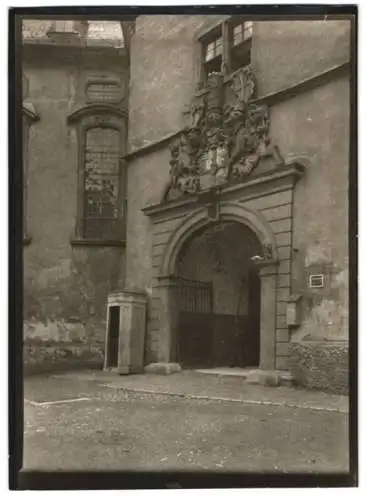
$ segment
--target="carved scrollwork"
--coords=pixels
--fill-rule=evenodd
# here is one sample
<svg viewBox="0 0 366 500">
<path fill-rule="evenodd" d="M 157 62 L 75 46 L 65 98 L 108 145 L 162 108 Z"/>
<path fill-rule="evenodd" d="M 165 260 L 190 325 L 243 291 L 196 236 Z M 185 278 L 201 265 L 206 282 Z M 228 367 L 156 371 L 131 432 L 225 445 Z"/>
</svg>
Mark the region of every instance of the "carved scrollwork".
<svg viewBox="0 0 366 500">
<path fill-rule="evenodd" d="M 269 117 L 267 108 L 254 105 L 243 106 L 239 105 L 228 109 L 225 123 L 226 129 L 228 153 L 227 170 L 227 177 L 229 180 L 233 178 L 240 178 L 251 173 L 256 166 L 263 155 L 269 143 Z"/>
<path fill-rule="evenodd" d="M 269 143 L 269 115 L 267 107 L 258 105 L 252 102 L 256 92 L 256 79 L 251 67 L 247 67 L 235 72 L 229 79 L 222 73 L 213 72 L 209 75 L 205 89 L 194 96 L 190 106 L 188 123 L 177 141 L 171 145 L 170 180 L 164 191 L 163 199 L 166 201 L 179 194 L 196 193 L 203 189 L 212 188 L 223 183 L 242 179 L 251 174 L 267 150 Z"/>
<path fill-rule="evenodd" d="M 263 257 L 265 261 L 270 260 L 273 258 L 273 252 L 272 245 L 270 244 L 263 244 L 262 249 L 263 247 Z"/>
<path fill-rule="evenodd" d="M 237 101 L 245 103 L 251 99 L 255 97 L 257 85 L 255 75 L 251 67 L 248 66 L 234 73 L 230 81 L 230 87 L 234 93 Z"/>
</svg>

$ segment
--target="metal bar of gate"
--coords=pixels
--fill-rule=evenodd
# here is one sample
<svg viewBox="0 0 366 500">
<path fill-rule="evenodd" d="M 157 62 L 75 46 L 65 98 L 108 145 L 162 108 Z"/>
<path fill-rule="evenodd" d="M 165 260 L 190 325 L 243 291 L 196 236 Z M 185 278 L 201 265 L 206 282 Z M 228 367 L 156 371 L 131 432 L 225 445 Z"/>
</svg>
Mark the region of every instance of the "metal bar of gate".
<svg viewBox="0 0 366 500">
<path fill-rule="evenodd" d="M 181 285 L 180 296 L 180 310 L 185 312 L 198 313 L 211 313 L 213 305 L 213 287 L 211 282 L 203 282 L 195 280 L 191 280 L 180 278 L 179 280 Z"/>
</svg>

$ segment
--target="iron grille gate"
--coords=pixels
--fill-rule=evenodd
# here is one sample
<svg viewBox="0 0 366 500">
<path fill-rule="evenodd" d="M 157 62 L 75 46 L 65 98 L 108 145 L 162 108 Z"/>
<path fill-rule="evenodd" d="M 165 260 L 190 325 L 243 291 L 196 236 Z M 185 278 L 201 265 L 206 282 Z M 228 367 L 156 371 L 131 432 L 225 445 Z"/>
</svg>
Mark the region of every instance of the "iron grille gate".
<svg viewBox="0 0 366 500">
<path fill-rule="evenodd" d="M 179 278 L 180 288 L 180 301 L 179 305 L 182 312 L 199 313 L 212 313 L 213 305 L 213 288 L 211 282 L 203 282 L 189 279 Z"/>
<path fill-rule="evenodd" d="M 179 362 L 184 366 L 209 366 L 212 359 L 213 335 L 213 286 L 211 282 L 205 282 L 180 278 L 178 280 L 180 288 L 179 293 L 179 340 L 177 345 Z"/>
</svg>

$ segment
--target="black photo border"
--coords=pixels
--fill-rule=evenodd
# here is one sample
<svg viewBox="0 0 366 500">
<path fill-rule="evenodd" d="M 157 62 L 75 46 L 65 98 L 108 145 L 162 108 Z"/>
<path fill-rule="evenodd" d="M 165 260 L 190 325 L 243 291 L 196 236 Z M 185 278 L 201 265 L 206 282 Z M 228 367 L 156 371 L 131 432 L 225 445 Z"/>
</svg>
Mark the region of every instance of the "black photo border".
<svg viewBox="0 0 366 500">
<path fill-rule="evenodd" d="M 357 189 L 358 184 L 357 125 L 357 75 L 358 5 L 274 5 L 252 5 L 129 7 L 124 6 L 96 7 L 22 7 L 9 9 L 8 74 L 9 84 L 8 90 L 9 106 L 8 118 L 9 134 L 8 140 L 9 152 L 9 279 L 8 287 L 9 351 L 9 488 L 13 490 L 81 490 L 198 488 L 299 487 L 345 487 L 358 485 L 358 311 L 357 303 L 358 289 L 358 212 Z M 106 472 L 49 472 L 22 470 L 23 440 L 23 294 L 22 157 L 21 70 L 21 18 L 51 18 L 55 16 L 81 16 L 106 20 L 124 17 L 133 19 L 136 15 L 152 15 L 175 14 L 240 14 L 270 17 L 274 19 L 318 19 L 324 16 L 351 19 L 351 60 L 350 129 L 349 212 L 349 322 L 350 409 L 349 426 L 350 462 L 349 473 L 343 474 L 254 474 L 214 473 L 110 471 Z"/>
</svg>

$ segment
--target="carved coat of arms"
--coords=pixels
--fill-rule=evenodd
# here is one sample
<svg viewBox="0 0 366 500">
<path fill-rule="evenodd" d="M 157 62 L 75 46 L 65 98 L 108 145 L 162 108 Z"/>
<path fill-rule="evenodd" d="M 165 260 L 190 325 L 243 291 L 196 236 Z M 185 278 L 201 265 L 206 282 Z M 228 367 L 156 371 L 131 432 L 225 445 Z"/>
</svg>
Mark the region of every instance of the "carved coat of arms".
<svg viewBox="0 0 366 500">
<path fill-rule="evenodd" d="M 188 124 L 174 143 L 170 147 L 171 154 L 170 167 L 170 181 L 162 197 L 166 201 L 180 194 L 192 194 L 235 180 L 239 180 L 249 175 L 257 165 L 265 152 L 269 143 L 269 123 L 268 108 L 251 103 L 256 91 L 256 81 L 251 67 L 244 67 L 229 78 L 225 78 L 224 73 L 211 73 L 208 77 L 206 87 L 194 96 L 188 112 Z"/>
</svg>

